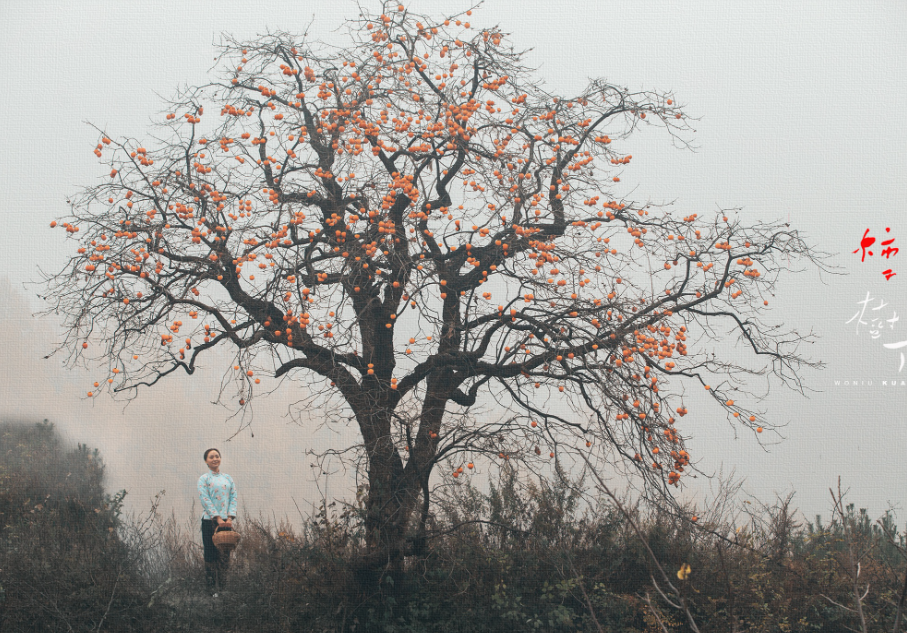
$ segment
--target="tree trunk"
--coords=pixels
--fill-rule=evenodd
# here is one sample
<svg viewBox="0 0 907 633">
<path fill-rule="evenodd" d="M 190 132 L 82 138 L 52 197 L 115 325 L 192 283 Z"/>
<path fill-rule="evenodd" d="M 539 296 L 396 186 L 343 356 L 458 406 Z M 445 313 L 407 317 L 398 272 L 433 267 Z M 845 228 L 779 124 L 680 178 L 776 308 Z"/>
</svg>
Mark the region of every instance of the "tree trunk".
<svg viewBox="0 0 907 633">
<path fill-rule="evenodd" d="M 369 412 L 363 428 L 368 428 L 365 442 L 368 459 L 368 476 L 369 486 L 365 519 L 367 552 L 363 562 L 365 567 L 375 570 L 401 571 L 405 551 L 407 526 L 418 501 L 420 490 L 419 483 L 406 473 L 401 459 L 394 446 L 390 432 L 391 412 L 378 410 Z"/>
</svg>

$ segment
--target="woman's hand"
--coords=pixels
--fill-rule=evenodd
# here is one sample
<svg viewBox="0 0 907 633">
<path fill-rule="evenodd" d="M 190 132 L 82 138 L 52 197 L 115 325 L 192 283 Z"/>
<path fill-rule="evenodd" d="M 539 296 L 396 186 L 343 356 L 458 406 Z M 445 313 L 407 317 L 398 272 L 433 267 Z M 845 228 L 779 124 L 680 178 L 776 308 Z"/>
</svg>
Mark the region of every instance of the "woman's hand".
<svg viewBox="0 0 907 633">
<path fill-rule="evenodd" d="M 217 527 L 220 527 L 226 525 L 226 522 L 218 516 L 216 516 L 215 519 Z"/>
<path fill-rule="evenodd" d="M 232 529 L 232 517 L 228 517 L 226 521 L 222 524 L 229 528 Z"/>
</svg>

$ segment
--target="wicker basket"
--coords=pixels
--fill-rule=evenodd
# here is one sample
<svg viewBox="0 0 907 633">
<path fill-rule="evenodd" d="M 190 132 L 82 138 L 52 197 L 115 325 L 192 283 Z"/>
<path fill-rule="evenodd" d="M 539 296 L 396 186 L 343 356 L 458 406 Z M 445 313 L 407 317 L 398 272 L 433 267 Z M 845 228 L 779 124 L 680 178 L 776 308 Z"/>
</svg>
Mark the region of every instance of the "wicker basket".
<svg viewBox="0 0 907 633">
<path fill-rule="evenodd" d="M 237 532 L 223 526 L 218 526 L 212 536 L 212 541 L 218 551 L 224 554 L 228 554 L 234 550 L 239 542 L 241 537 Z"/>
</svg>

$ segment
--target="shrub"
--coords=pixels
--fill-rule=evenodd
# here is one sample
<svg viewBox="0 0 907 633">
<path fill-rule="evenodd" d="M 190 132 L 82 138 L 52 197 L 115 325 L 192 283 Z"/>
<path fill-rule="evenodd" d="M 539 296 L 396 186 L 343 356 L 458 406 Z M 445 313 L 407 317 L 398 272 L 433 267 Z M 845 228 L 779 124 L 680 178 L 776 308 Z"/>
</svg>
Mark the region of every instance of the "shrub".
<svg viewBox="0 0 907 633">
<path fill-rule="evenodd" d="M 789 497 L 770 505 L 736 507 L 728 488 L 694 526 L 676 509 L 580 496 L 579 482 L 542 483 L 520 477 L 513 466 L 504 467 L 485 494 L 467 481 L 443 489 L 432 513 L 411 527 L 415 547 L 402 573 L 373 574 L 359 563 L 365 548 L 362 504 L 323 503 L 313 516 L 273 523 L 251 517 L 236 522 L 243 539 L 232 561 L 227 595 L 216 602 L 205 592 L 196 521 L 160 516 L 157 500 L 147 515 L 136 519 L 121 516 L 123 492 L 111 497 L 103 492 L 103 465 L 96 450 L 63 448 L 50 424 L 0 426 L 0 627 L 15 631 L 182 631 L 331 632 L 526 631 L 638 632 L 692 631 L 691 619 L 703 633 L 731 631 L 778 632 L 865 630 L 883 630 L 891 630 L 907 570 L 905 540 L 889 511 L 876 523 L 839 497 L 831 522 L 797 522 Z M 659 591 L 668 591 L 657 567 L 661 566 L 689 604 L 689 615 L 671 607 Z M 693 571 L 684 581 L 674 577 L 684 564 Z"/>
<path fill-rule="evenodd" d="M 85 631 L 92 630 L 143 631 L 148 618 L 141 599 L 147 595 L 143 581 L 136 571 L 132 554 L 117 536 L 124 491 L 112 496 L 105 494 L 102 486 L 104 467 L 98 452 L 80 444 L 76 449 L 64 448 L 51 425 L 46 422 L 37 425 L 7 424 L 0 426 L 0 577 L 0 629 L 16 631 Z"/>
</svg>

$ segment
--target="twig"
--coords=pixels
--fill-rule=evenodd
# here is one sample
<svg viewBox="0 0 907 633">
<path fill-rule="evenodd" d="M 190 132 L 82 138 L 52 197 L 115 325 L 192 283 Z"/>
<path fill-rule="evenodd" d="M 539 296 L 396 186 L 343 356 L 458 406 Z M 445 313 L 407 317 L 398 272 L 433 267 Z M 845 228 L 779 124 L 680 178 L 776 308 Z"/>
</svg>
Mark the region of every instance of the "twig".
<svg viewBox="0 0 907 633">
<path fill-rule="evenodd" d="M 732 633 L 738 633 L 740 626 L 736 611 L 736 602 L 732 584 L 728 573 L 721 545 L 721 544 L 717 542 L 715 543 L 721 566 L 728 588 L 728 598 L 732 621 Z"/>
<path fill-rule="evenodd" d="M 584 597 L 588 609 L 591 617 L 599 633 L 604 633 L 604 631 L 597 619 L 595 613 L 591 600 L 585 588 L 584 584 L 573 563 L 572 557 L 568 555 L 568 559 L 574 576 Z"/>
<path fill-rule="evenodd" d="M 581 454 L 589 469 L 607 496 L 613 501 L 620 512 L 628 521 L 647 551 L 653 563 L 660 573 L 665 583 L 673 592 L 680 604 L 676 605 L 668 601 L 674 607 L 684 612 L 691 629 L 696 633 L 701 633 L 690 611 L 683 594 L 671 583 L 670 579 L 649 545 L 641 530 L 628 512 L 607 486 L 589 461 L 585 454 Z M 656 585 L 653 577 L 653 582 L 661 595 L 667 600 L 666 594 Z"/>
<path fill-rule="evenodd" d="M 52 610 L 40 602 L 37 602 L 37 606 L 62 620 L 70 633 L 74 633 L 74 629 L 66 618 L 54 599 L 50 595 L 27 583 L 23 583 L 25 586 L 30 588 L 33 595 L 39 595 L 44 598 L 47 602 L 53 606 L 53 610 Z"/>
<path fill-rule="evenodd" d="M 844 512 L 843 501 L 843 497 L 840 485 L 840 475 L 838 478 L 838 491 L 837 498 L 831 488 L 829 490 L 834 503 L 834 510 L 840 514 L 842 521 L 842 525 L 848 550 L 848 558 L 851 576 L 853 583 L 853 591 L 856 609 L 851 610 L 859 615 L 862 633 L 868 633 L 865 617 L 862 607 L 862 603 L 869 591 L 869 584 L 867 584 L 866 590 L 861 598 L 859 591 L 858 579 L 860 572 L 860 566 L 859 561 L 855 561 L 853 547 L 853 538 L 849 529 L 847 519 Z"/>
<path fill-rule="evenodd" d="M 893 633 L 900 633 L 900 626 L 903 615 L 903 607 L 905 603 L 905 598 L 907 598 L 907 570 L 905 572 L 904 584 L 898 601 L 897 606 L 893 629 Z M 897 542 L 896 538 L 897 534 L 892 534 L 888 527 L 880 520 L 875 521 L 882 529 L 892 544 L 903 557 L 907 557 L 907 553 Z"/>
<path fill-rule="evenodd" d="M 303 522 L 304 524 L 306 520 L 306 519 L 298 505 L 298 504 L 295 500 L 295 498 L 291 496 L 291 498 L 293 501 L 298 511 Z"/>
<path fill-rule="evenodd" d="M 857 613 L 854 609 L 841 604 L 833 600 L 829 597 L 824 594 L 818 594 L 824 598 L 832 604 L 843 609 L 852 613 Z"/>
<path fill-rule="evenodd" d="M 164 582 L 151 592 L 149 602 L 146 608 L 151 608 L 156 600 L 160 592 L 165 589 L 168 584 L 172 582 L 173 579 L 172 576 L 167 578 Z"/>
<path fill-rule="evenodd" d="M 900 633 L 900 627 L 903 611 L 903 607 L 905 603 L 905 598 L 907 598 L 907 572 L 905 572 L 904 584 L 900 596 L 897 607 L 896 615 L 893 629 L 893 633 Z"/>
<path fill-rule="evenodd" d="M 665 593 L 661 589 L 658 585 L 653 576 L 649 576 L 655 588 L 666 602 L 672 607 L 679 610 L 683 608 L 683 607 L 672 602 Z"/>
<path fill-rule="evenodd" d="M 114 598 L 117 587 L 122 574 L 122 570 L 119 570 L 107 607 L 102 617 L 95 630 L 99 632 L 111 608 Z"/>
<path fill-rule="evenodd" d="M 663 632 L 664 633 L 670 633 L 665 624 L 652 603 L 649 595 L 647 591 L 645 599 L 646 604 L 647 604 L 655 617 Z"/>
</svg>

